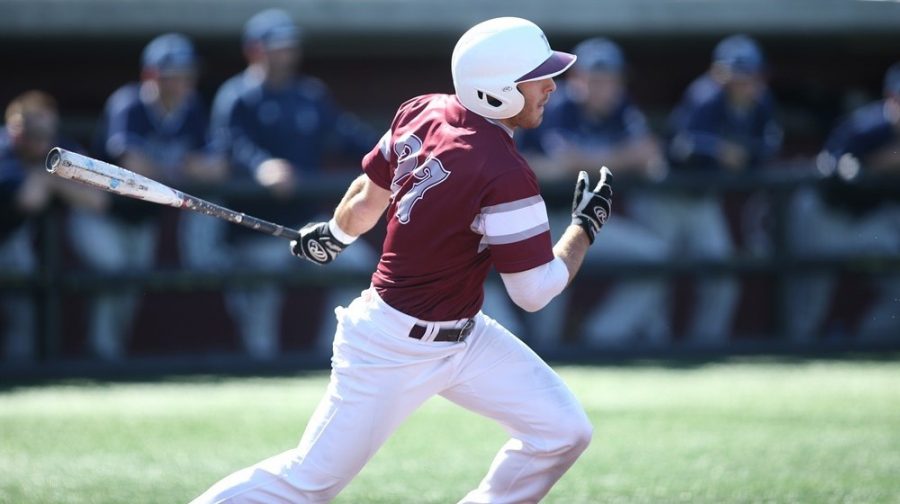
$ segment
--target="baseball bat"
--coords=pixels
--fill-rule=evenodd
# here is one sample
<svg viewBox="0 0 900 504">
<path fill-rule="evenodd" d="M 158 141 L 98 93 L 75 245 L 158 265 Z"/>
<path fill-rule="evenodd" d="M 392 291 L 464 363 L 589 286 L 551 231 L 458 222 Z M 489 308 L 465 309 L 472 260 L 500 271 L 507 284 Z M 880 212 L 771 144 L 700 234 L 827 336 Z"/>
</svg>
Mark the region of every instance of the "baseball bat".
<svg viewBox="0 0 900 504">
<path fill-rule="evenodd" d="M 46 161 L 46 170 L 57 176 L 76 181 L 119 195 L 177 208 L 191 210 L 235 223 L 263 233 L 292 240 L 299 239 L 299 232 L 295 230 L 227 208 L 177 190 L 159 182 L 121 167 L 63 149 L 55 146 L 48 154 Z"/>
</svg>

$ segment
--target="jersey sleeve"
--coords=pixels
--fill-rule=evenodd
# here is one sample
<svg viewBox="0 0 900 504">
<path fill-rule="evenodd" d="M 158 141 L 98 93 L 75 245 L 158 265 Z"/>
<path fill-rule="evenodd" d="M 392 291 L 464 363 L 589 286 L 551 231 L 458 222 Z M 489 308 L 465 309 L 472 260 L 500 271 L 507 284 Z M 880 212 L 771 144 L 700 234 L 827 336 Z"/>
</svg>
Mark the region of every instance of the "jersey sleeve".
<svg viewBox="0 0 900 504">
<path fill-rule="evenodd" d="M 123 93 L 113 97 L 107 121 L 107 135 L 105 141 L 106 152 L 114 159 L 121 157 L 129 150 L 143 150 L 145 131 L 140 130 L 136 116 L 138 112 L 138 104 L 136 96 L 131 96 Z"/>
<path fill-rule="evenodd" d="M 622 111 L 622 122 L 623 130 L 626 139 L 631 140 L 646 137 L 651 133 L 645 115 L 635 106 L 631 104 L 626 104 Z"/>
<path fill-rule="evenodd" d="M 387 190 L 391 190 L 391 182 L 393 178 L 393 174 L 391 168 L 391 149 L 390 145 L 392 137 L 392 131 L 389 129 L 381 138 L 376 145 L 363 159 L 362 164 L 362 168 L 366 175 L 377 185 Z"/>
<path fill-rule="evenodd" d="M 536 267 L 551 261 L 553 256 L 549 225 L 545 203 L 540 195 L 536 179 L 531 173 L 524 170 L 517 170 L 497 178 L 489 184 L 485 193 L 476 226 L 490 249 L 494 267 L 501 273 L 516 273 Z"/>
</svg>

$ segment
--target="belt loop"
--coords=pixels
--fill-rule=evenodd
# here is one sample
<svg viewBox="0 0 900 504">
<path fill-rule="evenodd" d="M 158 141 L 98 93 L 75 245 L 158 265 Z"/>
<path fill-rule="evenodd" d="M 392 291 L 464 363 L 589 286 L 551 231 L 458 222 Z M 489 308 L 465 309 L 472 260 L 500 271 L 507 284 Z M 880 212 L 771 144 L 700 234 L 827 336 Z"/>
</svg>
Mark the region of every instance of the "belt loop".
<svg viewBox="0 0 900 504">
<path fill-rule="evenodd" d="M 437 324 L 430 322 L 426 324 L 426 330 L 424 335 L 421 341 L 429 342 L 433 342 L 438 333 L 439 329 Z"/>
</svg>

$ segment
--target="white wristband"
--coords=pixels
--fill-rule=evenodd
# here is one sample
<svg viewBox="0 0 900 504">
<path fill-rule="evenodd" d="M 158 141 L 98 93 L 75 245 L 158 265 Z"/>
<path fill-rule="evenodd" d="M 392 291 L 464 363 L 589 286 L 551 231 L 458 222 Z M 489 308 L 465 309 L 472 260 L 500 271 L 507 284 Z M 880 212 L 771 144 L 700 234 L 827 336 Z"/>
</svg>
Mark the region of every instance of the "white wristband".
<svg viewBox="0 0 900 504">
<path fill-rule="evenodd" d="M 329 230 L 334 237 L 343 244 L 348 245 L 357 239 L 358 237 L 350 235 L 340 228 L 333 217 L 332 219 L 328 221 L 328 226 Z"/>
</svg>

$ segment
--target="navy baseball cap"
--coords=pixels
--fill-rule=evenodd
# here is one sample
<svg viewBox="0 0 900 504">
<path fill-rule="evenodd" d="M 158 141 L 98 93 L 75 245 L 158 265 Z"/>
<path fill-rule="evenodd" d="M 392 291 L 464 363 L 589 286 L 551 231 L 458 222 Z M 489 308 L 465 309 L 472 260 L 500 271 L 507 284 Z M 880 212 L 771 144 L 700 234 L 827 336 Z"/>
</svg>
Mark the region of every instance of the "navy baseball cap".
<svg viewBox="0 0 900 504">
<path fill-rule="evenodd" d="M 755 74 L 762 73 L 765 69 L 765 59 L 761 49 L 755 40 L 745 35 L 734 35 L 724 39 L 718 43 L 714 50 L 713 57 L 713 63 L 724 67 L 735 73 L 742 74 Z"/>
<path fill-rule="evenodd" d="M 900 62 L 898 62 L 889 67 L 884 78 L 884 88 L 883 92 L 886 94 L 896 95 L 900 95 Z"/>
<path fill-rule="evenodd" d="M 193 45 L 187 37 L 176 33 L 169 33 L 154 38 L 145 48 L 142 55 L 142 68 L 147 69 L 153 69 L 161 73 L 174 73 L 189 72 L 195 70 L 197 63 L 197 59 Z"/>
<path fill-rule="evenodd" d="M 584 71 L 594 71 L 621 72 L 625 63 L 623 54 L 619 46 L 614 42 L 608 39 L 599 37 L 585 40 L 577 45 L 573 51 L 577 57 L 575 67 Z"/>
<path fill-rule="evenodd" d="M 264 10 L 256 14 L 245 23 L 243 34 L 243 46 L 260 43 L 267 49 L 274 49 L 297 46 L 300 38 L 300 31 L 288 13 L 283 10 L 274 8 Z"/>
</svg>

